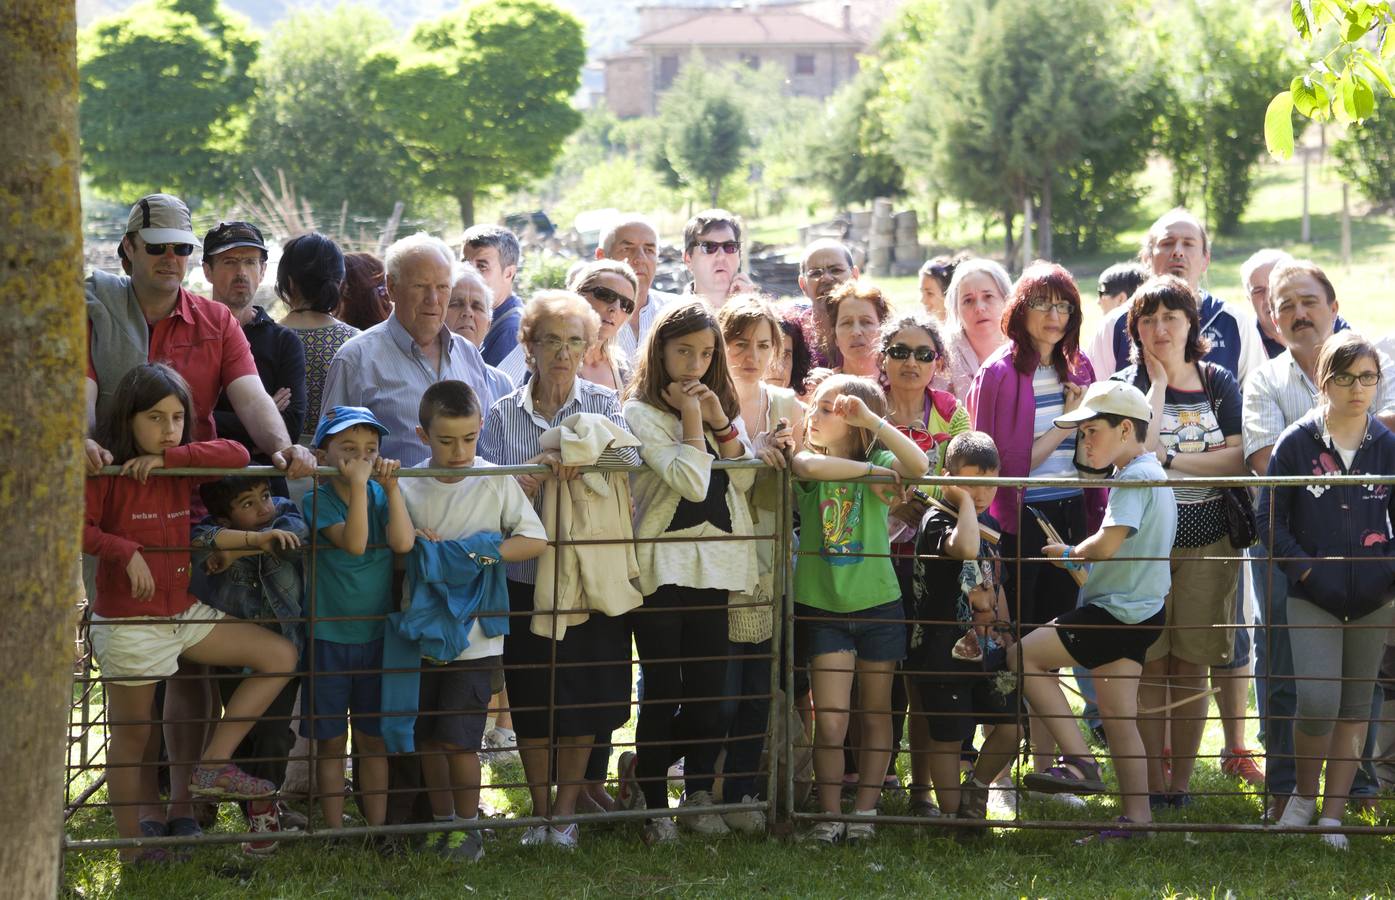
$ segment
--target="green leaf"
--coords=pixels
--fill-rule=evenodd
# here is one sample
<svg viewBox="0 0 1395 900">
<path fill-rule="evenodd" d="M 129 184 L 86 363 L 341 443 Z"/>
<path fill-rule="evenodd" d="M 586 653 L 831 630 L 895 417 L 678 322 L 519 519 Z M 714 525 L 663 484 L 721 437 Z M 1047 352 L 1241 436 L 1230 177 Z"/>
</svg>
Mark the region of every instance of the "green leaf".
<svg viewBox="0 0 1395 900">
<path fill-rule="evenodd" d="M 1264 123 L 1265 140 L 1269 153 L 1280 160 L 1290 159 L 1294 151 L 1294 135 L 1292 119 L 1294 104 L 1291 92 L 1287 91 L 1278 94 L 1271 100 L 1266 111 Z"/>
<path fill-rule="evenodd" d="M 1328 93 L 1323 85 L 1309 76 L 1298 76 L 1292 82 L 1290 88 L 1293 107 L 1302 115 L 1309 118 L 1318 119 L 1325 117 L 1329 100 Z"/>
<path fill-rule="evenodd" d="M 1312 41 L 1312 19 L 1311 0 L 1292 0 L 1290 12 L 1292 23 L 1295 30 L 1304 41 Z"/>
<path fill-rule="evenodd" d="M 1393 99 L 1395 97 L 1395 87 L 1381 62 L 1364 48 L 1357 48 L 1354 53 Z"/>
</svg>

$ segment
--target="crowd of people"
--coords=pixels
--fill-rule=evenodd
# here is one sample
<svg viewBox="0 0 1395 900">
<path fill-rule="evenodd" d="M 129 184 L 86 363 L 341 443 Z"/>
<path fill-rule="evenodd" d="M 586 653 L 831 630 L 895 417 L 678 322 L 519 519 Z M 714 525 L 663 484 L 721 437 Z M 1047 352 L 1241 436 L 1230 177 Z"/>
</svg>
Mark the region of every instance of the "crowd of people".
<svg viewBox="0 0 1395 900">
<path fill-rule="evenodd" d="M 1076 277 L 1044 260 L 1013 278 L 998 262 L 960 254 L 924 264 L 919 309 L 897 309 L 841 242 L 820 239 L 802 252 L 798 298 L 771 299 L 743 273 L 743 223 L 720 208 L 694 215 L 682 235 L 690 282 L 683 295 L 652 290 L 660 236 L 642 215 L 619 216 L 559 289 L 518 297 L 519 241 L 504 227 L 473 226 L 456 247 L 425 232 L 397 240 L 378 261 L 311 232 L 283 244 L 274 290 L 288 311 L 278 323 L 254 299 L 267 270 L 268 244 L 252 222 L 223 222 L 199 239 L 179 198 L 155 193 L 133 205 L 120 252 L 124 276 L 96 270 L 88 279 L 87 584 L 91 642 L 109 710 L 108 797 L 121 837 L 196 836 L 220 800 L 242 804 L 252 855 L 275 851 L 274 832 L 307 824 L 280 796 L 297 736 L 312 741 L 322 828 L 343 827 L 347 759 L 365 822 L 438 821 L 436 852 L 480 860 L 481 753 L 518 753 L 539 824 L 524 830 L 524 845 L 579 846 L 578 813 L 643 808 L 645 843 L 765 828 L 768 723 L 793 709 L 812 757 L 814 843 L 869 841 L 906 735 L 911 813 L 977 822 L 1029 795 L 1078 808 L 1086 795 L 1118 790 L 1121 817 L 1093 840 L 1137 838 L 1155 810 L 1188 806 L 1211 695 L 1226 737 L 1221 770 L 1274 798 L 1265 818 L 1286 826 L 1339 825 L 1349 800 L 1373 797 L 1382 756 L 1379 678 L 1395 595 L 1389 485 L 1323 484 L 1325 475 L 1395 473 L 1395 385 L 1389 356 L 1340 317 L 1334 285 L 1316 264 L 1264 250 L 1243 267 L 1247 304 L 1226 304 L 1202 287 L 1212 248 L 1203 223 L 1179 208 L 1152 223 L 1137 259 L 1100 275 L 1101 328 L 1087 343 Z M 1171 478 L 1304 475 L 1307 487 L 1214 488 Z M 150 476 L 158 468 L 238 468 L 272 464 L 280 476 Z M 781 559 L 784 468 L 793 479 L 794 559 Z M 1256 671 L 1263 754 L 1245 744 L 1251 666 Z M 785 647 L 777 587 L 782 567 L 792 580 L 794 642 Z M 629 721 L 638 656 L 636 745 L 611 762 L 615 731 Z M 795 677 L 771 698 L 771 657 L 793 653 Z M 130 846 L 122 858 L 150 864 L 173 858 L 165 848 Z M 198 250 L 211 298 L 182 286 Z M 938 476 L 1017 478 L 1019 487 L 944 483 Z M 1068 668 L 1087 703 L 1081 724 L 1063 691 Z M 548 474 L 489 475 L 490 467 L 542 465 Z M 669 779 L 682 781 L 681 816 L 670 811 Z M 1080 475 L 1113 479 L 1113 488 L 1081 487 Z M 1091 744 L 1112 757 L 1113 789 Z"/>
</svg>

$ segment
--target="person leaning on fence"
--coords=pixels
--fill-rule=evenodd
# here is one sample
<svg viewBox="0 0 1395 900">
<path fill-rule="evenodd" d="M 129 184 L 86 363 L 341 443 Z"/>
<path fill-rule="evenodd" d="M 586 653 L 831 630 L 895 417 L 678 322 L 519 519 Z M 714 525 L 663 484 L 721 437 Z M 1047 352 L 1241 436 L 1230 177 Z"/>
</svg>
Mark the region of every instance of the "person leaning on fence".
<svg viewBox="0 0 1395 900">
<path fill-rule="evenodd" d="M 1038 724 L 1049 730 L 1062 752 L 1053 766 L 1025 775 L 1025 787 L 1047 793 L 1100 793 L 1106 790 L 1097 761 L 1091 756 L 1052 670 L 1075 666 L 1088 668 L 1097 686 L 1099 708 L 1119 784 L 1123 811 L 1120 823 L 1151 822 L 1145 751 L 1137 727 L 1138 682 L 1148 647 L 1159 637 L 1165 620 L 1164 598 L 1170 588 L 1169 556 L 1176 533 L 1176 502 L 1171 487 L 1132 488 L 1122 486 L 1111 488 L 1102 524 L 1097 531 L 1076 545 L 1049 543 L 1038 551 L 1063 569 L 1091 568 L 1082 588 L 1082 604 L 1026 635 L 1018 646 L 1017 665 L 1024 682 L 1020 686 Z M 1055 419 L 1056 428 L 1079 429 L 1086 462 L 1095 470 L 1115 466 L 1114 482 L 1165 480 L 1166 473 L 1145 447 L 1153 407 L 1136 387 L 1116 380 L 1092 384 L 1077 410 Z M 1135 837 L 1143 832 L 1109 828 L 1099 833 L 1102 839 Z"/>
<path fill-rule="evenodd" d="M 843 744 L 854 707 L 859 719 L 858 786 L 852 823 L 821 821 L 809 833 L 810 840 L 829 844 L 870 839 L 892 749 L 890 701 L 895 668 L 906 654 L 906 633 L 901 587 L 891 562 L 887 507 L 898 492 L 895 486 L 851 481 L 866 476 L 921 478 L 929 469 L 929 459 L 916 443 L 884 418 L 887 402 L 875 381 L 850 375 L 831 375 L 816 388 L 808 416 L 806 447 L 794 460 L 795 494 L 801 521 L 799 556 L 794 575 L 797 623 L 796 654 L 809 662 L 815 711 L 815 766 L 821 811 L 840 814 L 844 769 Z M 853 677 L 857 677 L 857 704 L 853 707 Z"/>
<path fill-rule="evenodd" d="M 193 527 L 191 592 L 204 603 L 235 618 L 252 621 L 292 642 L 298 656 L 304 650 L 302 543 L 309 537 L 308 526 L 295 502 L 272 494 L 270 479 L 254 476 L 228 476 L 199 485 L 199 494 L 209 514 Z M 280 786 L 284 784 L 288 759 L 296 739 L 290 724 L 300 683 L 294 678 L 279 693 L 239 745 L 232 758 L 251 774 Z M 282 830 L 280 804 L 267 800 L 242 802 L 250 833 L 270 833 Z M 224 705 L 242 682 L 241 668 L 218 668 L 212 672 Z M 279 844 L 270 840 L 243 843 L 243 853 L 254 856 L 274 854 Z"/>
<path fill-rule="evenodd" d="M 1231 543 L 1222 488 L 1174 488 L 1178 504 L 1178 523 L 1171 564 L 1172 584 L 1166 600 L 1166 629 L 1148 651 L 1140 693 L 1141 704 L 1163 711 L 1142 716 L 1139 727 L 1148 751 L 1150 799 L 1155 807 L 1190 805 L 1189 788 L 1207 717 L 1207 669 L 1230 663 L 1235 642 L 1232 629 L 1239 572 L 1237 553 Z M 1209 347 L 1202 331 L 1194 293 L 1184 280 L 1171 275 L 1154 277 L 1135 290 L 1127 321 L 1134 347 L 1135 363 L 1112 376 L 1144 390 L 1154 412 L 1145 446 L 1172 476 L 1212 477 L 1245 475 L 1241 446 L 1241 393 L 1231 374 L 1220 366 L 1202 360 Z M 1171 771 L 1164 769 L 1169 734 Z"/>
<path fill-rule="evenodd" d="M 929 776 L 943 814 L 972 821 L 986 819 L 990 785 L 1014 757 L 1022 731 L 1016 720 L 1018 692 L 992 675 L 1004 668 L 1006 653 L 1015 639 L 1003 585 L 1009 573 L 988 533 L 1000 527 L 988 511 L 997 488 L 993 486 L 947 486 L 942 487 L 944 502 L 953 512 L 936 507 L 926 511 L 917 540 L 907 615 L 912 620 L 907 659 L 928 733 Z M 953 477 L 997 477 L 1000 465 L 997 450 L 988 434 L 969 431 L 949 440 L 946 456 L 947 473 Z M 961 747 L 979 725 L 991 726 L 970 770 L 960 783 Z"/>
<path fill-rule="evenodd" d="M 439 822 L 478 820 L 481 776 L 479 753 L 494 681 L 499 675 L 506 632 L 527 626 L 523 620 L 512 622 L 499 613 L 508 612 L 506 591 L 500 591 L 500 610 L 490 620 L 472 606 L 468 618 L 447 623 L 465 645 L 453 659 L 417 658 L 408 665 L 421 664 L 415 738 L 434 819 Z M 546 549 L 547 532 L 517 482 L 508 476 L 405 478 L 400 489 L 418 537 L 413 553 L 429 550 L 452 554 L 462 567 L 479 568 L 534 559 Z M 422 395 L 418 436 L 430 447 L 431 457 L 419 467 L 459 470 L 492 468 L 494 464 L 476 455 L 482 420 L 476 395 L 464 382 L 449 380 L 434 384 Z M 449 846 L 449 833 L 441 834 L 436 851 L 451 858 L 476 861 L 484 854 L 483 833 L 470 829 L 455 848 Z M 410 593 L 408 610 L 417 603 Z"/>
<path fill-rule="evenodd" d="M 723 739 L 722 702 L 712 697 L 727 681 L 728 604 L 733 591 L 748 595 L 758 584 L 755 541 L 702 539 L 754 535 L 747 497 L 755 476 L 749 469 L 713 470 L 713 459 L 746 459 L 752 456 L 736 422 L 741 407 L 727 367 L 724 341 L 716 319 L 704 302 L 689 301 L 669 306 L 648 334 L 636 372 L 627 389 L 624 413 L 646 467 L 632 475 L 636 538 L 671 539 L 637 544 L 643 607 L 630 615 L 643 672 L 644 693 L 636 730 L 637 754 L 636 772 L 648 810 L 658 814 L 645 825 L 644 840 L 651 844 L 676 841 L 679 832 L 668 815 L 667 770 L 674 761 L 685 757 L 684 807 L 710 807 L 714 780 L 710 755 L 698 754 L 696 742 Z M 729 830 L 720 816 L 706 812 L 683 818 L 684 826 L 700 833 L 719 834 Z"/>
<path fill-rule="evenodd" d="M 632 681 L 630 624 L 627 616 L 590 615 L 585 623 L 568 627 L 558 640 L 533 633 L 528 621 L 535 610 L 539 564 L 529 561 L 508 564 L 507 588 L 513 621 L 504 645 L 505 682 L 534 816 L 570 816 L 576 811 L 581 785 L 597 735 L 607 736 L 628 721 Z M 614 392 L 582 379 L 577 374 L 585 354 L 599 332 L 599 317 L 583 297 L 567 291 L 538 291 L 525 306 L 519 326 L 520 340 L 529 353 L 532 376 L 518 389 L 497 401 L 487 415 L 477 455 L 498 465 L 549 465 L 550 476 L 520 475 L 516 479 L 537 510 L 543 508 L 545 476 L 566 481 L 578 477 L 577 469 L 563 465 L 560 451 L 542 449 L 542 434 L 578 412 L 602 416 L 618 427 L 628 430 Z M 525 830 L 524 845 L 576 847 L 579 828 L 574 824 L 558 827 L 539 825 Z M 637 465 L 641 458 L 634 448 L 608 448 L 597 461 L 601 468 L 620 469 Z M 550 535 L 555 540 L 565 540 L 567 535 Z"/>
<path fill-rule="evenodd" d="M 322 482 L 301 501 L 318 541 L 308 608 L 307 675 L 303 683 L 301 735 L 318 741 L 316 775 L 326 828 L 343 828 L 343 788 L 350 717 L 352 722 L 361 796 L 361 811 L 369 825 L 383 825 L 386 816 L 388 770 L 380 724 L 384 617 L 391 608 L 393 553 L 408 553 L 414 544 L 414 532 L 397 481 L 398 461 L 379 456 L 379 444 L 388 431 L 366 408 L 336 406 L 324 412 L 313 440 L 320 465 L 340 472 Z"/>
<path fill-rule="evenodd" d="M 199 833 L 192 819 L 168 821 L 159 796 L 156 765 L 141 765 L 151 733 L 156 683 L 175 674 L 180 655 L 197 663 L 251 668 L 260 677 L 246 679 L 227 700 L 224 720 L 215 725 L 193 771 L 188 792 L 197 798 L 263 800 L 273 796 L 277 786 L 228 762 L 248 730 L 286 684 L 296 664 L 292 643 L 251 624 L 228 621 L 224 614 L 190 597 L 190 497 L 197 478 L 149 476 L 158 467 L 245 467 L 249 458 L 243 445 L 227 440 L 193 441 L 195 418 L 188 386 L 176 372 L 161 364 L 137 365 L 121 378 L 100 422 L 99 436 L 122 475 L 92 477 L 87 481 L 83 551 L 99 558 L 89 639 L 105 684 L 111 734 L 107 774 L 109 795 L 120 838 Z M 172 858 L 165 850 L 122 849 L 123 861 L 163 862 Z"/>
<path fill-rule="evenodd" d="M 1273 533 L 1272 550 L 1288 578 L 1287 617 L 1297 691 L 1295 748 L 1297 785 L 1278 822 L 1282 828 L 1311 825 L 1324 762 L 1326 773 L 1319 826 L 1339 827 L 1356 770 L 1362 758 L 1374 686 L 1395 604 L 1395 549 L 1390 528 L 1395 501 L 1391 485 L 1323 485 L 1323 475 L 1395 474 L 1395 435 L 1370 413 L 1382 377 L 1379 356 L 1371 344 L 1349 331 L 1329 337 L 1319 353 L 1316 382 L 1322 394 L 1318 407 L 1284 430 L 1269 459 L 1268 476 L 1302 476 L 1313 479 L 1306 487 L 1262 487 L 1258 515 L 1261 533 Z M 1329 833 L 1322 838 L 1334 848 L 1347 849 L 1347 837 Z"/>
</svg>

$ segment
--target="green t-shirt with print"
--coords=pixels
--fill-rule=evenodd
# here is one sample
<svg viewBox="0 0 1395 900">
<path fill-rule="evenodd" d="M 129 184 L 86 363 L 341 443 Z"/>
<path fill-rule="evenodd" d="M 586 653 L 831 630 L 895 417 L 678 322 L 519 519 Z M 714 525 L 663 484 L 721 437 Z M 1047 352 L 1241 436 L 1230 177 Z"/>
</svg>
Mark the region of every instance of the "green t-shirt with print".
<svg viewBox="0 0 1395 900">
<path fill-rule="evenodd" d="M 900 588 L 891 561 L 886 506 L 866 483 L 796 481 L 794 489 L 800 512 L 800 551 L 794 574 L 795 601 L 829 612 L 844 613 L 860 611 L 900 599 Z M 870 460 L 876 466 L 891 467 L 896 458 L 887 450 L 876 450 Z"/>
</svg>

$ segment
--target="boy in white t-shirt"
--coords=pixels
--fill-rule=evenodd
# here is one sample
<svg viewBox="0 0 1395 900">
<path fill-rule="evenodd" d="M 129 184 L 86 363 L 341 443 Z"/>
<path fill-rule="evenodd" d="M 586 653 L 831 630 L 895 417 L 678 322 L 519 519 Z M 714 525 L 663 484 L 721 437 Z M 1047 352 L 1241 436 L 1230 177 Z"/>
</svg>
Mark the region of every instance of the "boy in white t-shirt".
<svg viewBox="0 0 1395 900">
<path fill-rule="evenodd" d="M 476 618 L 468 630 L 468 646 L 453 661 L 423 660 L 416 730 L 423 775 L 436 821 L 477 819 L 481 774 L 478 754 L 495 676 L 500 668 L 504 636 L 489 637 Z M 512 477 L 464 476 L 458 478 L 422 477 L 401 479 L 400 488 L 420 540 L 447 541 L 463 539 L 486 531 L 502 534 L 499 563 L 524 561 L 541 556 L 547 545 L 546 531 L 517 481 Z M 459 469 L 493 467 L 491 463 L 475 456 L 482 415 L 475 392 L 463 382 L 446 379 L 427 388 L 420 403 L 418 435 L 430 447 L 431 457 L 419 467 Z M 459 846 L 450 849 L 444 832 L 438 850 L 452 857 L 476 862 L 484 853 L 479 830 L 467 830 Z"/>
</svg>

